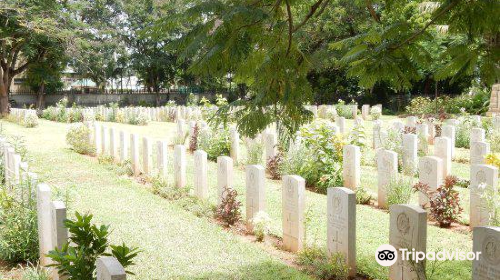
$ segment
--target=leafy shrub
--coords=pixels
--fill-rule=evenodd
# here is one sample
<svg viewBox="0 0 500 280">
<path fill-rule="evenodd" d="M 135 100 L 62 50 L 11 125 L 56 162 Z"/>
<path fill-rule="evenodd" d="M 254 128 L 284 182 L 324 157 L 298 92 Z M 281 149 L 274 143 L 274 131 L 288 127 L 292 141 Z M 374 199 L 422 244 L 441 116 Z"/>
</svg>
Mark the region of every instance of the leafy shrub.
<svg viewBox="0 0 500 280">
<path fill-rule="evenodd" d="M 267 213 L 263 211 L 258 211 L 255 215 L 251 221 L 253 229 L 253 233 L 256 237 L 257 242 L 262 242 L 266 236 L 270 233 L 270 227 L 271 219 Z"/>
<path fill-rule="evenodd" d="M 57 109 L 54 107 L 49 107 L 44 110 L 43 110 L 42 114 L 42 118 L 53 121 L 56 121 L 57 115 Z"/>
<path fill-rule="evenodd" d="M 54 263 L 50 265 L 57 268 L 61 274 L 68 276 L 69 279 L 95 279 L 96 260 L 100 257 L 110 255 L 116 258 L 125 269 L 133 265 L 133 260 L 139 252 L 137 248 L 129 248 L 124 244 L 116 246 L 109 243 L 109 226 L 104 225 L 98 226 L 92 223 L 93 216 L 89 214 L 82 215 L 77 212 L 75 214 L 76 220 L 67 219 L 64 223 L 65 227 L 69 229 L 69 238 L 70 242 L 65 243 L 61 249 L 57 248 L 49 252 L 48 256 L 52 259 Z"/>
<path fill-rule="evenodd" d="M 151 178 L 152 190 L 153 194 L 161 196 L 161 197 L 171 201 L 176 200 L 189 196 L 190 188 L 188 187 L 181 188 L 175 187 L 167 182 L 168 181 L 161 176 L 156 176 Z"/>
<path fill-rule="evenodd" d="M 148 124 L 148 120 L 147 116 L 143 113 L 141 113 L 133 114 L 135 113 L 131 114 L 128 120 L 128 123 L 134 125 L 146 125 Z"/>
<path fill-rule="evenodd" d="M 52 279 L 47 271 L 43 268 L 32 265 L 30 265 L 24 269 L 22 277 L 22 280 L 50 280 Z"/>
<path fill-rule="evenodd" d="M 477 187 L 484 190 L 484 191 L 481 197 L 486 203 L 486 209 L 489 214 L 489 226 L 500 226 L 500 193 L 494 188 L 483 183 Z"/>
<path fill-rule="evenodd" d="M 229 130 L 226 128 L 221 128 L 215 131 L 211 130 L 204 130 L 199 133 L 198 138 L 198 148 L 206 152 L 207 154 L 207 158 L 212 161 L 216 160 L 218 156 L 226 155 L 226 156 L 230 154 L 231 143 Z"/>
<path fill-rule="evenodd" d="M 271 179 L 276 180 L 280 179 L 282 175 L 281 172 L 281 166 L 283 162 L 283 154 L 282 152 L 278 152 L 275 156 L 268 159 L 266 166 L 267 171 L 271 177 Z"/>
<path fill-rule="evenodd" d="M 415 115 L 422 115 L 427 114 L 434 113 L 436 109 L 436 105 L 435 101 L 433 101 L 428 97 L 419 97 L 421 96 L 414 98 L 410 101 L 410 104 L 406 107 L 406 111 L 408 114 Z M 441 99 L 438 99 L 438 104 L 440 103 Z M 441 108 L 439 106 L 439 104 L 437 108 Z"/>
<path fill-rule="evenodd" d="M 70 126 L 70 127 L 66 135 L 66 141 L 71 147 L 75 152 L 82 154 L 86 154 L 90 155 L 95 153 L 95 148 L 90 140 L 91 134 L 91 129 L 86 126 L 82 123 L 78 123 Z"/>
<path fill-rule="evenodd" d="M 335 106 L 337 113 L 338 116 L 343 117 L 347 119 L 353 119 L 353 113 L 352 106 L 350 106 L 355 104 L 348 104 L 346 105 L 344 101 L 340 99 L 339 100 L 336 106 Z"/>
<path fill-rule="evenodd" d="M 339 253 L 333 254 L 332 256 L 328 256 L 327 252 L 316 246 L 308 247 L 298 253 L 298 258 L 297 263 L 302 266 L 303 266 L 305 271 L 319 279 L 347 280 L 349 273 L 349 268 L 343 255 Z"/>
<path fill-rule="evenodd" d="M 387 196 L 387 202 L 388 206 L 398 204 L 409 204 L 413 191 L 412 187 L 413 185 L 413 180 L 410 178 L 405 179 L 403 176 L 396 178 L 392 179 L 386 186 Z"/>
<path fill-rule="evenodd" d="M 222 195 L 222 199 L 221 203 L 217 207 L 216 214 L 216 218 L 220 220 L 225 226 L 231 226 L 241 220 L 241 202 L 236 199 L 238 194 L 236 190 L 229 188 L 225 188 Z"/>
<path fill-rule="evenodd" d="M 192 152 L 196 151 L 198 146 L 198 142 L 199 128 L 198 124 L 196 123 L 193 129 L 193 132 L 190 138 L 189 145 L 189 150 Z"/>
<path fill-rule="evenodd" d="M 377 120 L 381 117 L 382 113 L 381 108 L 378 106 L 374 106 L 370 108 L 370 115 L 371 115 L 373 120 Z"/>
<path fill-rule="evenodd" d="M 23 180 L 19 185 L 9 188 L 2 186 L 0 193 L 0 259 L 13 263 L 22 262 L 37 262 L 39 256 L 38 239 L 37 211 L 36 204 L 36 191 L 30 180 Z"/>
<path fill-rule="evenodd" d="M 287 153 L 283 162 L 283 170 L 282 174 L 294 174 L 302 176 L 306 181 L 309 186 L 315 187 L 318 192 L 325 193 L 328 187 L 343 185 L 342 176 L 343 147 L 345 143 L 341 136 L 334 134 L 328 121 L 321 120 L 317 120 L 303 127 L 300 130 L 302 139 L 301 146 L 297 149 L 293 149 Z"/>
<path fill-rule="evenodd" d="M 263 144 L 259 141 L 247 141 L 247 156 L 246 163 L 247 165 L 251 165 L 262 164 L 263 160 Z"/>
<path fill-rule="evenodd" d="M 360 186 L 355 190 L 357 204 L 369 204 L 372 198 L 372 197 L 364 187 Z"/>
<path fill-rule="evenodd" d="M 406 113 L 414 115 L 419 115 L 430 114 L 438 112 L 442 112 L 450 114 L 461 114 L 465 113 L 472 114 L 480 114 L 484 113 L 488 110 L 489 98 L 490 94 L 488 89 L 482 89 L 474 87 L 470 90 L 474 93 L 473 95 L 465 94 L 454 97 L 443 96 L 433 100 L 427 97 L 417 97 L 411 100 L 410 104 L 406 108 Z"/>
<path fill-rule="evenodd" d="M 463 117 L 462 119 L 461 117 L 459 124 L 457 125 L 456 132 L 456 147 L 465 148 L 470 148 L 470 135 L 472 128 L 477 127 L 478 127 L 482 124 L 477 123 L 473 118 L 469 117 Z"/>
<path fill-rule="evenodd" d="M 440 227 L 449 227 L 452 222 L 458 221 L 459 215 L 463 210 L 460 206 L 460 202 L 459 193 L 453 189 L 457 181 L 457 178 L 453 176 L 449 176 L 445 178 L 444 185 L 438 187 L 436 191 L 430 190 L 428 185 L 420 182 L 414 185 L 414 189 L 422 193 L 428 197 L 430 205 L 430 214 L 438 223 Z"/>
<path fill-rule="evenodd" d="M 489 135 L 488 140 L 489 138 L 491 152 L 498 153 L 500 153 L 500 130 L 498 129 L 494 129 Z"/>
<path fill-rule="evenodd" d="M 38 126 L 38 119 L 39 121 L 37 114 L 33 113 L 28 113 L 30 114 L 27 114 L 22 123 L 22 125 L 28 128 L 33 128 L 37 126 Z"/>
</svg>

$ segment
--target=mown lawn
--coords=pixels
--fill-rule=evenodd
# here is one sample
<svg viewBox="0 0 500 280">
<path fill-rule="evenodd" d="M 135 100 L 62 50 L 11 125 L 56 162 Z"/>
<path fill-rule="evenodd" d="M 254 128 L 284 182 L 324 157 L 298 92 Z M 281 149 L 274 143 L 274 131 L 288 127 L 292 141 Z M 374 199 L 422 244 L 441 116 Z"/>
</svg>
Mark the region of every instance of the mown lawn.
<svg viewBox="0 0 500 280">
<path fill-rule="evenodd" d="M 299 277 L 294 270 L 285 267 L 265 254 L 254 253 L 257 249 L 247 244 L 239 244 L 236 238 L 203 219 L 198 219 L 168 202 L 152 195 L 142 187 L 127 178 L 119 177 L 116 172 L 99 164 L 93 159 L 72 153 L 64 144 L 65 124 L 42 121 L 40 127 L 33 129 L 25 129 L 13 124 L 4 124 L 6 132 L 26 136 L 30 153 L 32 153 L 36 172 L 45 173 L 42 177 L 52 185 L 58 185 L 65 189 L 70 189 L 76 197 L 70 207 L 79 210 L 92 210 L 98 220 L 112 224 L 115 229 L 114 237 L 117 241 L 122 239 L 143 249 L 137 270 L 148 274 L 152 270 L 156 271 L 156 277 L 147 279 L 183 278 L 204 270 L 208 271 L 199 277 L 218 278 L 247 277 L 246 271 L 262 271 L 262 275 L 276 275 L 285 271 L 292 277 Z M 375 250 L 379 245 L 388 243 L 389 229 L 389 215 L 384 211 L 367 206 L 357 205 L 357 259 L 359 271 L 378 279 L 387 279 L 388 270 L 377 264 L 374 257 Z M 308 213 L 307 241 L 322 246 L 326 245 L 326 196 L 308 191 L 306 197 Z M 429 226 L 428 231 L 428 251 L 444 249 L 470 251 L 472 246 L 471 235 Z M 280 181 L 266 180 L 266 197 L 269 213 L 272 219 L 272 232 L 281 237 L 281 185 Z M 154 122 L 144 127 L 110 123 L 108 125 L 154 138 L 170 140 L 175 136 L 176 124 Z M 445 262 L 441 263 L 434 279 L 469 279 L 471 274 L 471 262 Z M 362 185 L 373 193 L 375 197 L 377 188 L 376 169 L 372 166 L 364 166 L 362 170 Z M 210 190 L 210 202 L 216 203 L 216 163 L 210 162 L 208 175 Z M 235 187 L 244 203 L 245 184 L 244 167 L 240 165 L 235 174 Z M 192 186 L 193 176 L 193 157 L 188 153 L 187 161 L 188 185 Z M 458 164 L 454 164 L 453 171 L 456 175 L 467 178 L 468 169 Z M 368 143 L 371 143 L 371 122 L 365 122 Z M 169 152 L 169 167 L 172 171 L 172 152 Z M 254 265 L 264 264 L 267 269 L 255 269 Z M 468 190 L 461 190 L 462 196 L 468 196 Z M 224 250 L 228 255 L 216 255 Z M 390 121 L 391 117 L 384 117 L 386 123 Z M 242 249 L 239 256 L 232 255 Z M 200 240 L 193 243 L 193 236 Z M 40 143 L 51 143 L 40 147 Z M 348 127 L 352 126 L 352 122 L 348 121 Z M 253 274 L 252 278 L 262 278 Z M 173 175 L 168 179 L 173 182 Z M 272 267 L 266 263 L 273 263 Z"/>
<path fill-rule="evenodd" d="M 69 213 L 76 211 L 93 213 L 96 222 L 110 224 L 112 228 L 111 240 L 116 243 L 124 242 L 131 246 L 138 246 L 142 251 L 136 260 L 137 264 L 132 270 L 137 274 L 130 279 L 310 279 L 309 277 L 259 249 L 258 245 L 247 242 L 227 231 L 205 218 L 198 218 L 178 206 L 150 193 L 144 186 L 126 177 L 119 177 L 114 169 L 98 164 L 96 159 L 74 153 L 65 145 L 65 134 L 67 125 L 42 120 L 38 128 L 26 129 L 14 124 L 1 121 L 4 134 L 23 136 L 28 149 L 30 169 L 40 175 L 41 180 L 58 189 L 61 194 L 70 193 Z"/>
</svg>

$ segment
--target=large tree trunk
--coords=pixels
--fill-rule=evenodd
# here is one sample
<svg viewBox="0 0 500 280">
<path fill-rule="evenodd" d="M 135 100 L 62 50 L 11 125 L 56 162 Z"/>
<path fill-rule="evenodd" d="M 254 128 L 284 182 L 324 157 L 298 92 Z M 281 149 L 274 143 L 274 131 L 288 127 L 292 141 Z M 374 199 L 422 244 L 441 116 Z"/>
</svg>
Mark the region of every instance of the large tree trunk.
<svg viewBox="0 0 500 280">
<path fill-rule="evenodd" d="M 9 102 L 8 93 L 6 87 L 3 82 L 0 82 L 0 113 L 2 117 L 7 115 L 9 112 Z"/>
<path fill-rule="evenodd" d="M 7 115 L 9 112 L 9 95 L 8 97 L 10 82 L 8 76 L 7 71 L 0 71 L 0 82 L 0 113 L 2 117 Z"/>
<path fill-rule="evenodd" d="M 44 84 L 42 84 L 38 92 L 37 99 L 37 108 L 40 112 L 41 111 L 44 109 L 45 97 Z"/>
</svg>

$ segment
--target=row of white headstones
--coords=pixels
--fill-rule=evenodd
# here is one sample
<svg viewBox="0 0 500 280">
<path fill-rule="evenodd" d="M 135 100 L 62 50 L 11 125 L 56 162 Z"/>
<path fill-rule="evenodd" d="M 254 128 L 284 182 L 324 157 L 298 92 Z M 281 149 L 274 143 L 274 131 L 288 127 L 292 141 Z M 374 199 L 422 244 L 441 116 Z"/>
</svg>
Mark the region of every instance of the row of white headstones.
<svg viewBox="0 0 500 280">
<path fill-rule="evenodd" d="M 344 156 L 343 169 L 344 187 L 329 188 L 327 194 L 328 203 L 327 239 L 328 249 L 331 254 L 339 252 L 344 255 L 350 268 L 351 275 L 356 274 L 355 225 L 356 199 L 354 191 L 360 183 L 360 163 L 361 153 L 359 147 L 352 145 L 346 145 L 343 150 Z M 167 141 L 157 141 L 156 158 L 157 166 L 153 168 L 153 141 L 147 137 L 142 137 L 142 163 L 139 158 L 140 152 L 139 136 L 110 128 L 98 123 L 94 123 L 92 140 L 99 154 L 111 155 L 118 163 L 130 159 L 135 175 L 143 174 L 151 175 L 156 172 L 164 177 L 168 176 L 167 165 Z M 283 244 L 285 249 L 294 252 L 303 249 L 305 194 L 305 179 L 296 175 L 285 175 L 282 180 L 282 212 Z M 419 206 L 411 205 L 393 205 L 389 207 L 391 219 L 390 230 L 390 244 L 400 249 L 404 243 L 419 251 L 426 251 L 427 212 Z M 251 220 L 258 211 L 265 211 L 265 168 L 258 165 L 248 165 L 246 169 L 246 224 L 251 230 Z M 239 141 L 238 133 L 233 129 L 231 134 L 233 141 L 231 157 L 221 156 L 217 158 L 217 176 L 218 204 L 223 199 L 225 189 L 233 187 L 233 165 L 238 154 L 235 150 Z M 500 229 L 480 226 L 486 224 L 488 215 L 482 211 L 471 211 L 471 224 L 474 228 L 474 248 L 482 248 L 484 242 L 494 242 L 489 245 L 500 246 Z M 379 205 L 386 205 L 385 185 L 397 172 L 397 153 L 380 149 L 377 156 L 379 175 Z M 427 156 L 419 159 L 419 180 L 434 189 L 441 183 L 445 175 L 443 165 L 444 159 L 436 156 Z M 207 165 L 207 153 L 198 149 L 194 154 L 194 195 L 202 199 L 208 199 Z M 184 145 L 176 145 L 174 149 L 173 168 L 175 187 L 186 187 L 186 149 Z M 472 164 L 473 175 L 471 185 L 477 186 L 481 182 L 485 182 L 490 186 L 497 186 L 498 170 L 494 167 L 482 164 Z M 391 279 L 408 279 L 415 276 L 415 272 L 408 263 L 399 262 L 391 268 Z M 275 154 L 276 134 L 267 131 L 263 136 L 267 159 Z M 474 275 L 481 275 L 482 271 L 489 274 L 496 273 L 493 265 L 485 258 L 474 263 Z M 435 144 L 444 146 L 441 150 L 450 151 L 450 139 L 443 137 L 436 139 Z M 413 139 L 412 152 L 416 161 L 416 135 L 405 135 L 405 138 Z M 480 201 L 480 196 L 471 197 L 471 203 Z M 427 204 L 426 197 L 420 196 L 421 205 Z M 446 161 L 451 162 L 451 152 L 446 152 Z M 178 130 L 185 131 L 181 127 L 184 123 L 180 120 Z M 480 209 L 476 206 L 472 209 Z"/>
<path fill-rule="evenodd" d="M 22 162 L 21 156 L 15 152 L 14 147 L 4 138 L 0 138 L 0 151 L 2 154 L 0 168 L 4 170 L 2 179 L 5 183 L 5 186 L 10 189 L 28 186 L 36 190 L 38 233 L 40 257 L 40 266 L 46 266 L 51 264 L 51 259 L 47 257 L 48 252 L 56 248 L 61 249 L 63 245 L 69 241 L 68 231 L 63 224 L 67 217 L 65 202 L 59 201 L 52 201 L 51 196 L 51 189 L 47 184 L 38 182 L 38 175 L 29 171 L 27 162 Z M 96 261 L 97 275 L 97 280 L 126 280 L 126 274 L 123 267 L 116 258 L 110 257 L 101 257 Z M 55 280 L 60 279 L 67 279 L 67 277 L 58 273 L 55 269 L 49 270 L 51 278 Z"/>
</svg>

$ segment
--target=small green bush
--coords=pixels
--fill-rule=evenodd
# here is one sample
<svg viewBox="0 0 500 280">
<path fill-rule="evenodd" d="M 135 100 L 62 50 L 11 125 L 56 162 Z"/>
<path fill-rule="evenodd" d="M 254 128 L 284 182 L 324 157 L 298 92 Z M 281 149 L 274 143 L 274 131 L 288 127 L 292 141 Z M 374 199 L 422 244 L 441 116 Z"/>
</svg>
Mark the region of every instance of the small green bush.
<svg viewBox="0 0 500 280">
<path fill-rule="evenodd" d="M 70 127 L 66 135 L 66 141 L 71 147 L 75 152 L 82 154 L 86 154 L 90 155 L 95 153 L 95 148 L 91 142 L 91 130 L 86 126 L 82 123 L 78 123 L 70 126 Z"/>
<path fill-rule="evenodd" d="M 116 246 L 109 243 L 109 226 L 104 225 L 98 226 L 92 223 L 93 216 L 89 214 L 82 215 L 77 212 L 75 214 L 76 220 L 69 219 L 64 222 L 65 227 L 68 228 L 70 241 L 64 244 L 61 249 L 57 248 L 49 252 L 48 256 L 52 259 L 54 263 L 50 265 L 57 268 L 61 274 L 68 276 L 69 279 L 95 279 L 96 260 L 102 256 L 114 256 L 121 264 L 126 269 L 134 264 L 133 260 L 139 252 L 137 248 L 129 248 L 124 244 Z"/>
<path fill-rule="evenodd" d="M 247 155 L 246 164 L 249 165 L 262 165 L 263 161 L 263 146 L 261 142 L 259 141 L 248 141 L 247 144 Z"/>
<path fill-rule="evenodd" d="M 216 130 L 204 130 L 199 132 L 198 139 L 198 148 L 206 152 L 208 159 L 214 161 L 220 156 L 229 156 L 231 146 L 230 133 L 227 128 L 220 128 Z"/>
<path fill-rule="evenodd" d="M 354 103 L 346 104 L 345 103 L 343 100 L 339 100 L 335 107 L 338 116 L 343 117 L 347 119 L 352 119 L 354 118 L 353 114 L 352 105 L 356 105 Z"/>
<path fill-rule="evenodd" d="M 328 257 L 328 253 L 316 246 L 308 247 L 298 253 L 298 264 L 304 267 L 305 271 L 319 279 L 323 279 L 328 280 L 328 279 L 339 280 L 347 280 L 349 275 L 349 268 L 346 263 L 346 261 L 342 254 L 338 253 Z"/>
<path fill-rule="evenodd" d="M 39 120 L 37 114 L 33 113 L 31 113 L 27 115 L 26 116 L 22 122 L 22 125 L 28 128 L 33 128 L 37 126 L 38 126 L 38 122 Z"/>
<path fill-rule="evenodd" d="M 222 199 L 221 203 L 217 206 L 216 213 L 216 218 L 221 221 L 224 225 L 228 227 L 233 225 L 237 223 L 237 222 L 241 220 L 241 210 L 240 208 L 242 204 L 237 199 L 238 194 L 236 190 L 229 188 L 225 188 L 222 194 Z"/>
<path fill-rule="evenodd" d="M 38 238 L 37 212 L 36 203 L 36 191 L 30 180 L 23 180 L 19 185 L 9 188 L 2 186 L 0 192 L 0 259 L 11 263 L 26 262 L 36 263 L 39 257 Z"/>
<path fill-rule="evenodd" d="M 52 279 L 47 271 L 43 268 L 32 265 L 30 265 L 24 269 L 22 277 L 22 280 L 50 280 Z"/>
<path fill-rule="evenodd" d="M 398 204 L 409 204 L 410 200 L 413 193 L 413 181 L 410 177 L 406 178 L 402 176 L 392 179 L 386 186 L 387 198 L 387 202 L 388 206 Z"/>
<path fill-rule="evenodd" d="M 460 118 L 460 121 L 456 129 L 456 147 L 463 148 L 470 148 L 470 135 L 472 128 L 481 126 L 481 124 L 476 122 L 472 117 L 466 116 L 467 117 Z"/>
</svg>

